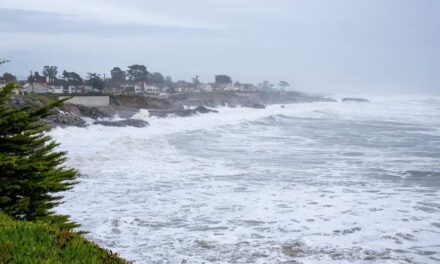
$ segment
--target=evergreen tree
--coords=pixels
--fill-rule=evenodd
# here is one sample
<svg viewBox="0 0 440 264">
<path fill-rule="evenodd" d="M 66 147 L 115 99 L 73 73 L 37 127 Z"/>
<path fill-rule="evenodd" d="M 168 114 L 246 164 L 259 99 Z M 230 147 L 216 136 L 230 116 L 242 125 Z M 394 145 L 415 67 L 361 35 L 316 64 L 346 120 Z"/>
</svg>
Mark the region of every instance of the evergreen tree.
<svg viewBox="0 0 440 264">
<path fill-rule="evenodd" d="M 126 73 L 123 71 L 118 67 L 114 67 L 111 71 L 111 81 L 116 84 L 120 84 L 125 82 L 126 80 Z"/>
<path fill-rule="evenodd" d="M 101 91 L 105 88 L 105 83 L 104 81 L 99 74 L 95 73 L 88 73 L 88 78 L 86 82 L 88 84 L 92 86 L 92 87 Z"/>
<path fill-rule="evenodd" d="M 43 76 L 49 77 L 51 79 L 55 79 L 57 76 L 58 71 L 58 67 L 56 66 L 49 66 L 45 65 L 42 72 Z"/>
<path fill-rule="evenodd" d="M 16 219 L 32 221 L 38 220 L 59 225 L 60 227 L 69 229 L 78 226 L 69 221 L 67 216 L 56 215 L 50 210 L 58 204 L 61 197 L 56 195 L 57 192 L 65 191 L 71 188 L 78 174 L 75 170 L 66 168 L 63 164 L 66 160 L 66 153 L 54 150 L 59 145 L 54 142 L 50 136 L 45 134 L 47 127 L 41 120 L 50 115 L 51 110 L 55 107 L 61 105 L 63 101 L 59 101 L 55 103 L 41 107 L 27 107 L 16 109 L 8 105 L 8 99 L 16 85 L 11 83 L 6 85 L 0 92 L 0 210 Z"/>
</svg>

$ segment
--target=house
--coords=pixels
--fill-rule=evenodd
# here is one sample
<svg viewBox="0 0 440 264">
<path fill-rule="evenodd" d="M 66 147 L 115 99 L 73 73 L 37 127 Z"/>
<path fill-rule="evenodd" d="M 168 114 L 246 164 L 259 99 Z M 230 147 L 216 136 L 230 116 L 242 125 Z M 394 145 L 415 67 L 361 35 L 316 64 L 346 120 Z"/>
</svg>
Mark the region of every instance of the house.
<svg viewBox="0 0 440 264">
<path fill-rule="evenodd" d="M 169 93 L 171 90 L 171 88 L 166 86 L 164 87 L 160 87 L 160 93 Z"/>
<path fill-rule="evenodd" d="M 121 85 L 121 87 L 123 91 L 123 93 L 128 94 L 140 94 L 144 92 L 147 85 L 146 82 L 140 82 L 133 84 L 134 83 L 130 83 Z"/>
<path fill-rule="evenodd" d="M 144 87 L 144 91 L 147 93 L 160 93 L 161 91 L 162 90 L 158 87 L 153 85 L 145 85 Z"/>
<path fill-rule="evenodd" d="M 216 83 L 212 84 L 212 91 L 215 92 L 230 91 L 234 90 L 234 87 L 232 83 Z"/>
<path fill-rule="evenodd" d="M 196 88 L 199 90 L 201 91 L 199 92 L 212 92 L 213 90 L 213 84 L 198 84 Z"/>
<path fill-rule="evenodd" d="M 34 81 L 33 83 L 27 82 L 29 83 L 24 84 L 23 89 L 24 93 L 43 93 L 66 94 L 74 94 L 87 93 L 91 93 L 98 92 L 93 87 L 89 85 L 77 84 L 73 84 L 66 80 L 60 79 L 51 79 L 48 77 L 34 77 Z M 37 83 L 35 80 L 39 80 Z"/>
<path fill-rule="evenodd" d="M 123 94 L 132 95 L 136 94 L 135 91 L 135 87 L 133 86 L 125 86 L 123 93 Z"/>
<path fill-rule="evenodd" d="M 175 87 L 174 90 L 175 92 L 182 93 L 187 93 L 191 92 L 191 88 L 189 87 L 181 86 L 177 86 L 179 87 Z"/>
<path fill-rule="evenodd" d="M 146 83 L 144 82 L 139 82 L 134 85 L 134 90 L 135 94 L 139 94 L 145 91 L 145 89 Z"/>
<path fill-rule="evenodd" d="M 99 92 L 99 90 L 94 88 L 90 85 L 81 85 L 80 87 L 82 91 L 82 93 L 95 93 Z"/>
<path fill-rule="evenodd" d="M 226 84 L 222 84 L 224 92 L 225 91 L 234 91 L 236 90 L 233 84 L 231 83 L 224 83 Z"/>
<path fill-rule="evenodd" d="M 212 87 L 213 91 L 217 92 L 224 91 L 229 91 L 234 90 L 234 87 L 232 83 L 232 79 L 230 76 L 226 75 L 216 75 L 215 78 L 215 82 Z"/>
<path fill-rule="evenodd" d="M 123 94 L 124 90 L 124 89 L 118 86 L 114 86 L 110 87 L 105 87 L 103 91 L 104 94 L 112 94 L 114 95 Z"/>
<path fill-rule="evenodd" d="M 250 92 L 255 91 L 258 89 L 252 84 L 244 83 L 235 83 L 234 85 L 234 89 L 235 91 Z"/>
<path fill-rule="evenodd" d="M 215 83 L 218 84 L 231 84 L 232 82 L 232 78 L 230 76 L 226 75 L 216 75 L 215 78 Z"/>
<path fill-rule="evenodd" d="M 63 94 L 64 92 L 64 86 L 60 85 L 51 85 L 52 89 L 53 89 L 53 93 L 58 94 Z"/>
<path fill-rule="evenodd" d="M 45 83 L 27 83 L 22 87 L 23 92 L 28 93 L 35 93 L 39 94 L 50 93 L 54 93 L 54 89 L 52 86 Z"/>
<path fill-rule="evenodd" d="M 63 93 L 68 94 L 83 93 L 83 90 L 81 86 L 79 85 L 67 85 L 67 87 L 66 85 Z"/>
<path fill-rule="evenodd" d="M 123 94 L 127 94 L 132 95 L 136 94 L 136 88 L 134 84 L 123 84 L 122 86 L 121 84 L 122 92 Z M 138 91 L 139 93 L 139 86 L 137 86 Z"/>
</svg>

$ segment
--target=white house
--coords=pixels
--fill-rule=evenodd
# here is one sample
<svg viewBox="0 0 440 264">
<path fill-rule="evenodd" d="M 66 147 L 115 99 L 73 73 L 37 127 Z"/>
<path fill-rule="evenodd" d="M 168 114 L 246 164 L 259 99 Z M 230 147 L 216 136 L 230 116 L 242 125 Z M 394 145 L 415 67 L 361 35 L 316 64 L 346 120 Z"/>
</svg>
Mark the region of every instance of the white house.
<svg viewBox="0 0 440 264">
<path fill-rule="evenodd" d="M 179 93 L 187 93 L 191 92 L 191 88 L 189 87 L 185 87 L 181 86 L 179 87 L 175 87 L 174 90 Z"/>
<path fill-rule="evenodd" d="M 160 93 L 168 93 L 170 90 L 170 88 L 168 87 L 161 87 L 160 89 Z"/>
<path fill-rule="evenodd" d="M 145 85 L 144 87 L 144 91 L 147 93 L 160 93 L 161 91 L 162 90 L 158 87 L 153 85 Z"/>
<path fill-rule="evenodd" d="M 61 85 L 51 85 L 52 89 L 53 89 L 53 93 L 58 94 L 63 94 L 64 92 L 64 87 Z"/>
<path fill-rule="evenodd" d="M 51 86 L 47 84 L 41 83 L 36 83 L 32 84 L 30 83 L 26 83 L 23 87 L 23 91 L 26 93 L 54 93 L 54 88 Z"/>
<path fill-rule="evenodd" d="M 215 83 L 213 84 L 212 85 L 212 90 L 216 92 L 227 91 L 231 91 L 235 90 L 234 85 L 231 83 Z"/>
<path fill-rule="evenodd" d="M 129 94 L 138 94 L 143 92 L 143 85 L 142 83 L 138 83 L 136 84 L 125 84 L 120 87 L 122 87 L 124 92 L 122 93 Z"/>
<path fill-rule="evenodd" d="M 197 85 L 197 88 L 202 92 L 212 92 L 213 90 L 213 85 L 211 84 L 201 84 Z"/>
<path fill-rule="evenodd" d="M 135 94 L 139 94 L 145 91 L 145 89 L 146 83 L 144 82 L 138 82 L 140 83 L 136 83 L 134 86 L 134 90 Z"/>
<path fill-rule="evenodd" d="M 257 89 L 253 84 L 249 84 L 245 83 L 246 84 L 241 83 L 238 83 L 234 84 L 234 90 L 239 91 L 247 92 L 256 91 Z"/>
</svg>

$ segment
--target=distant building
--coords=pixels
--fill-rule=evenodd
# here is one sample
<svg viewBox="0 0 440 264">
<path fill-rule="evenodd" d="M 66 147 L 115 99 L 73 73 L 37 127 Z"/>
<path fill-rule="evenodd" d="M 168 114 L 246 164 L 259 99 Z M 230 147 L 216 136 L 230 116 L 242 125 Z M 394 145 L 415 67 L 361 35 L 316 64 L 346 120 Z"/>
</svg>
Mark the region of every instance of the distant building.
<svg viewBox="0 0 440 264">
<path fill-rule="evenodd" d="M 50 93 L 54 93 L 54 89 L 52 86 L 45 83 L 27 83 L 22 87 L 23 92 L 28 93 L 35 93 L 39 94 Z"/>
<path fill-rule="evenodd" d="M 212 92 L 213 90 L 213 85 L 211 84 L 198 84 L 197 87 L 198 90 L 200 90 L 200 92 Z"/>
<path fill-rule="evenodd" d="M 244 83 L 246 84 L 240 83 L 235 83 L 234 85 L 234 89 L 235 91 L 250 92 L 258 90 L 256 89 L 258 88 L 253 85 L 254 84 L 250 84 Z"/>
<path fill-rule="evenodd" d="M 124 94 L 128 94 L 133 95 L 142 93 L 144 90 L 144 84 L 142 83 L 138 83 L 134 84 L 125 84 L 121 86 L 123 88 L 123 92 Z"/>
<path fill-rule="evenodd" d="M 169 93 L 171 90 L 171 88 L 166 86 L 164 87 L 160 87 L 160 93 Z"/>
<path fill-rule="evenodd" d="M 212 85 L 212 92 L 219 92 L 226 91 L 230 91 L 234 90 L 234 87 L 232 83 L 215 83 L 213 84 Z"/>
<path fill-rule="evenodd" d="M 175 92 L 182 93 L 187 93 L 191 92 L 191 88 L 190 87 L 178 86 L 180 87 L 175 87 L 174 90 Z"/>
<path fill-rule="evenodd" d="M 145 85 L 144 87 L 144 91 L 147 93 L 153 93 L 151 94 L 161 93 L 161 89 L 157 86 L 153 85 Z"/>
<path fill-rule="evenodd" d="M 58 94 L 63 94 L 64 92 L 64 87 L 61 85 L 51 85 L 52 89 L 53 89 L 53 93 Z"/>
<path fill-rule="evenodd" d="M 230 76 L 224 75 L 216 75 L 215 78 L 215 83 L 218 84 L 232 84 L 232 80 Z"/>
<path fill-rule="evenodd" d="M 112 94 L 114 95 L 123 94 L 124 90 L 122 87 L 118 86 L 114 86 L 110 87 L 105 87 L 103 91 L 104 94 Z"/>
<path fill-rule="evenodd" d="M 88 85 L 68 85 L 64 87 L 64 92 L 62 93 L 69 94 L 80 94 L 93 93 L 97 92 L 92 86 Z"/>
<path fill-rule="evenodd" d="M 133 95 L 136 94 L 135 91 L 135 87 L 133 86 L 126 86 L 124 90 L 123 89 L 123 94 Z"/>
</svg>

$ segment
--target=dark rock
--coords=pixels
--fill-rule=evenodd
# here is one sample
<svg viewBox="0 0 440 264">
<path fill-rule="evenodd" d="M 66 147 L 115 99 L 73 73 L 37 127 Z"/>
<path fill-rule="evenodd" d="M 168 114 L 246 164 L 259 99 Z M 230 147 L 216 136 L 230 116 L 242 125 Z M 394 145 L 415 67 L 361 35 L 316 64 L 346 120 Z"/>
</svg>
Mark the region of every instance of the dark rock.
<svg viewBox="0 0 440 264">
<path fill-rule="evenodd" d="M 88 117 L 94 119 L 106 118 L 110 118 L 111 116 L 99 110 L 98 108 L 94 107 L 87 107 L 79 105 L 76 106 L 78 107 L 80 114 L 84 117 Z"/>
<path fill-rule="evenodd" d="M 29 107 L 27 106 L 41 107 L 45 105 L 45 104 L 43 101 L 33 97 L 27 97 L 23 96 L 13 95 L 8 102 L 11 107 L 16 108 Z"/>
<path fill-rule="evenodd" d="M 45 119 L 45 120 L 51 127 L 60 126 L 68 126 L 85 127 L 86 123 L 81 117 L 74 114 L 57 110 L 55 110 L 53 114 Z"/>
<path fill-rule="evenodd" d="M 179 117 L 187 117 L 191 116 L 195 114 L 192 110 L 188 109 L 183 109 L 181 110 L 176 110 L 171 112 L 171 114 L 173 114 Z"/>
<path fill-rule="evenodd" d="M 193 111 L 197 113 L 202 113 L 200 114 L 209 113 L 218 113 L 218 111 L 216 110 L 210 109 L 203 106 L 197 106 Z"/>
<path fill-rule="evenodd" d="M 97 124 L 105 126 L 120 127 L 126 127 L 128 126 L 141 128 L 146 126 L 149 125 L 146 121 L 138 119 L 126 119 L 128 120 L 110 121 L 96 121 L 92 124 Z"/>
<path fill-rule="evenodd" d="M 174 109 L 170 110 L 149 110 L 150 117 L 151 116 L 161 117 L 164 118 L 170 115 L 174 115 L 178 117 L 188 117 L 194 114 L 195 114 L 192 110 L 186 109 Z"/>
<path fill-rule="evenodd" d="M 342 102 L 370 102 L 370 101 L 364 98 L 344 98 L 343 97 Z"/>
<path fill-rule="evenodd" d="M 174 115 L 180 117 L 188 117 L 197 114 L 214 113 L 218 113 L 218 111 L 216 110 L 210 109 L 206 107 L 202 106 L 198 106 L 194 109 L 193 110 L 189 109 L 184 109 L 183 106 L 175 109 L 163 110 L 149 110 L 150 116 L 162 117 L 166 117 L 169 115 Z"/>
<path fill-rule="evenodd" d="M 283 105 L 281 105 L 281 108 L 285 108 L 285 106 Z"/>
<path fill-rule="evenodd" d="M 257 103 L 250 105 L 245 105 L 244 107 L 252 108 L 257 109 L 265 109 L 266 107 L 265 105 Z"/>
</svg>

